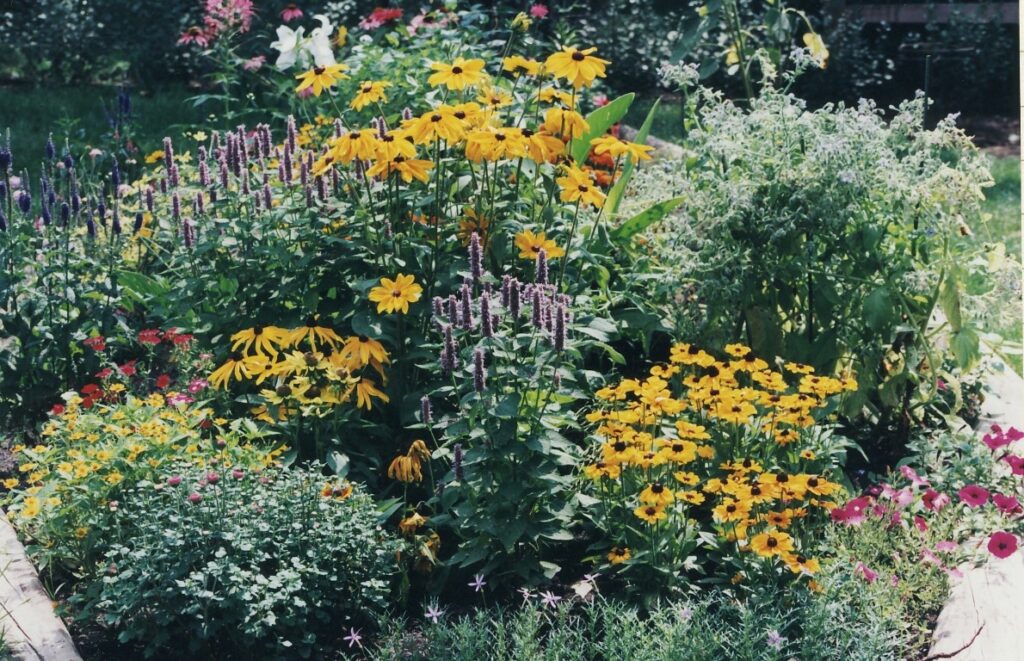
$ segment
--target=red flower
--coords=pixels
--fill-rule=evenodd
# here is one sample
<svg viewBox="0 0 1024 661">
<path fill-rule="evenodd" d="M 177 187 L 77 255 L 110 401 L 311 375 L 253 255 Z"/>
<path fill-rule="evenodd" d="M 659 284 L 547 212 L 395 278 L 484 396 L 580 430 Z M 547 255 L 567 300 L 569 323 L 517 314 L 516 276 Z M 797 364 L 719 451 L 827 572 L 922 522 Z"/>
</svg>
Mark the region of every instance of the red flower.
<svg viewBox="0 0 1024 661">
<path fill-rule="evenodd" d="M 98 352 L 105 350 L 106 346 L 106 341 L 104 336 L 93 336 L 83 341 L 84 345 Z"/>
<path fill-rule="evenodd" d="M 867 496 L 861 496 L 847 502 L 845 506 L 834 508 L 831 512 L 832 521 L 838 523 L 843 523 L 848 526 L 858 526 L 864 522 L 866 518 L 865 512 L 870 507 L 872 500 Z"/>
<path fill-rule="evenodd" d="M 105 368 L 98 372 L 95 376 L 100 379 L 107 379 L 113 374 L 113 370 L 110 368 Z"/>
<path fill-rule="evenodd" d="M 983 488 L 977 485 L 968 485 L 960 490 L 958 494 L 962 502 L 971 507 L 980 507 L 987 503 L 989 499 L 989 492 Z"/>
<path fill-rule="evenodd" d="M 996 557 L 1001 559 L 1005 559 L 1014 553 L 1018 547 L 1018 543 L 1017 538 L 1013 535 L 1003 531 L 992 533 L 987 547 L 990 553 Z"/>
<path fill-rule="evenodd" d="M 82 408 L 87 409 L 91 409 L 94 404 L 94 399 L 91 397 L 84 397 L 81 403 Z"/>
<path fill-rule="evenodd" d="M 138 342 L 145 344 L 158 344 L 161 340 L 161 334 L 159 329 L 148 329 L 138 332 Z"/>
<path fill-rule="evenodd" d="M 915 515 L 913 519 L 915 527 L 917 527 L 920 532 L 926 532 L 928 528 L 927 524 L 924 518 L 919 515 Z"/>
<path fill-rule="evenodd" d="M 53 415 L 60 415 L 65 411 L 65 407 L 61 404 L 58 403 L 53 405 L 50 412 Z"/>
<path fill-rule="evenodd" d="M 399 20 L 403 14 L 403 10 L 396 8 L 386 8 L 378 7 L 373 10 L 369 16 L 362 20 L 359 24 L 360 27 L 367 30 L 378 28 L 391 21 Z"/>
<path fill-rule="evenodd" d="M 89 383 L 91 384 L 87 384 L 81 388 L 81 394 L 87 396 L 93 396 L 97 394 L 102 395 L 99 385 L 94 383 Z"/>
<path fill-rule="evenodd" d="M 1008 495 L 999 494 L 995 494 L 992 498 L 994 504 L 1003 514 L 1010 515 L 1021 511 L 1021 506 L 1016 497 Z"/>
<path fill-rule="evenodd" d="M 302 10 L 295 4 L 291 3 L 282 10 L 280 15 L 282 20 L 287 23 L 297 19 L 302 18 L 303 14 Z"/>
<path fill-rule="evenodd" d="M 166 388 L 171 384 L 171 379 L 169 375 L 163 374 L 158 377 L 155 381 L 156 387 L 161 390 Z"/>
<path fill-rule="evenodd" d="M 135 366 L 137 361 L 132 360 L 118 367 L 119 371 L 125 376 L 129 377 L 135 375 L 137 371 Z"/>
<path fill-rule="evenodd" d="M 862 562 L 858 561 L 855 566 L 854 573 L 862 575 L 865 580 L 869 583 L 873 583 L 878 578 L 878 574 L 869 568 Z"/>
</svg>

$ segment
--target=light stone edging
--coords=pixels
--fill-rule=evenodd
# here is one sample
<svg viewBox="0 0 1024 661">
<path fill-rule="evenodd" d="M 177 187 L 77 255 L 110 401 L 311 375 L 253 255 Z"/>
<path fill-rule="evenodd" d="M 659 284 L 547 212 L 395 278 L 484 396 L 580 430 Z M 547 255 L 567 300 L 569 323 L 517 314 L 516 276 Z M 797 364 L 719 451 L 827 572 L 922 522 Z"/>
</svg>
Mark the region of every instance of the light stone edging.
<svg viewBox="0 0 1024 661">
<path fill-rule="evenodd" d="M 0 512 L 0 625 L 13 658 L 22 661 L 82 661 L 64 624 L 55 613 L 50 599 L 39 580 L 36 572 L 6 515 Z"/>
</svg>

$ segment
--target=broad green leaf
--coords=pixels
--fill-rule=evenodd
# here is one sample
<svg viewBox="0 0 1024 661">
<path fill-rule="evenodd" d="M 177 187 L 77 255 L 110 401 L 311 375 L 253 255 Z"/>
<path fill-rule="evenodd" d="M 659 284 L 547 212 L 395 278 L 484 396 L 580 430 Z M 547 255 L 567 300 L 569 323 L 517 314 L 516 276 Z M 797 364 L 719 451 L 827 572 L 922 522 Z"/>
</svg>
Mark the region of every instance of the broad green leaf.
<svg viewBox="0 0 1024 661">
<path fill-rule="evenodd" d="M 955 278 L 951 276 L 946 278 L 942 285 L 939 296 L 939 303 L 953 331 L 958 332 L 962 326 L 962 318 L 959 292 Z"/>
<path fill-rule="evenodd" d="M 582 163 L 586 157 L 592 140 L 605 134 L 611 126 L 618 122 L 625 116 L 635 97 L 635 93 L 628 93 L 593 111 L 586 118 L 590 127 L 589 131 L 580 138 L 572 141 L 571 155 L 575 163 Z"/>
<path fill-rule="evenodd" d="M 684 197 L 678 197 L 657 203 L 626 221 L 610 233 L 611 237 L 619 243 L 627 241 L 633 236 L 642 231 L 654 223 L 662 219 L 669 213 L 683 203 Z"/>
<path fill-rule="evenodd" d="M 893 317 L 895 311 L 891 294 L 886 286 L 880 286 L 873 291 L 865 300 L 863 306 L 863 310 L 865 321 L 870 328 L 874 330 L 878 330 L 884 327 Z"/>
<path fill-rule="evenodd" d="M 610 218 L 614 218 L 617 212 L 626 188 L 636 167 L 631 159 L 627 158 L 619 179 L 609 192 L 605 205 Z M 641 144 L 645 144 L 650 132 L 654 117 L 660 103 L 660 97 L 654 102 L 638 132 L 634 142 Z"/>
</svg>

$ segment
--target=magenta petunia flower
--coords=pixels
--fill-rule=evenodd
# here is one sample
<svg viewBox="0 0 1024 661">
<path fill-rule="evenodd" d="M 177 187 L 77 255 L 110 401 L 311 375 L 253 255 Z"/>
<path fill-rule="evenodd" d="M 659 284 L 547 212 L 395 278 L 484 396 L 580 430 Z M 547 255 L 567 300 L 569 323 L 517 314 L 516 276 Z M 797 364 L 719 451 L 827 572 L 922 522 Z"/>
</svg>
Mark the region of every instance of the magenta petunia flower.
<svg viewBox="0 0 1024 661">
<path fill-rule="evenodd" d="M 930 486 L 930 483 L 925 479 L 918 475 L 914 469 L 907 465 L 905 465 L 900 467 L 900 471 L 904 477 L 911 481 L 914 486 Z"/>
<path fill-rule="evenodd" d="M 1008 455 L 1003 459 L 1011 466 L 1011 470 L 1014 475 L 1024 476 L 1024 456 Z"/>
<path fill-rule="evenodd" d="M 990 553 L 996 557 L 1001 559 L 1005 559 L 1014 553 L 1018 547 L 1018 542 L 1016 536 L 1003 531 L 992 533 L 987 547 Z"/>
<path fill-rule="evenodd" d="M 960 500 L 971 507 L 980 507 L 986 504 L 989 499 L 989 492 L 980 486 L 971 484 L 964 487 L 958 492 Z"/>
<path fill-rule="evenodd" d="M 1021 511 L 1021 505 L 1016 497 L 1010 495 L 994 494 L 992 498 L 994 504 L 1003 514 L 1010 515 Z"/>
<path fill-rule="evenodd" d="M 951 498 L 946 494 L 938 492 L 933 489 L 928 489 L 922 496 L 922 502 L 927 510 L 937 512 L 939 511 L 951 502 Z"/>
<path fill-rule="evenodd" d="M 854 573 L 859 574 L 869 583 L 873 583 L 878 578 L 878 574 L 869 568 L 862 562 L 858 561 L 855 566 Z"/>
</svg>

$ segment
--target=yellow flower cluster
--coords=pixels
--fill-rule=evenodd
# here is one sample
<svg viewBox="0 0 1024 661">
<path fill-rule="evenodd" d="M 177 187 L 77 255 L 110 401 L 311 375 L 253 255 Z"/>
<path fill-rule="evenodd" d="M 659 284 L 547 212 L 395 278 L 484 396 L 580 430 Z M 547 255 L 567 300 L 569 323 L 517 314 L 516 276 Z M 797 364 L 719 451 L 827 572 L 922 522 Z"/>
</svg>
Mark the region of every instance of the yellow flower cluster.
<svg viewBox="0 0 1024 661">
<path fill-rule="evenodd" d="M 800 447 L 803 436 L 816 422 L 814 413 L 827 406 L 829 397 L 857 388 L 854 380 L 816 375 L 811 367 L 788 362 L 779 372 L 745 346 L 736 344 L 726 346 L 727 359 L 721 360 L 694 345 L 678 344 L 672 347 L 668 364 L 654 366 L 646 379 L 626 379 L 595 394 L 604 404 L 586 418 L 597 426 L 598 459 L 583 470 L 622 521 L 606 523 L 609 531 L 630 529 L 629 517 L 643 521 L 660 535 L 694 537 L 694 531 L 706 525 L 721 539 L 737 543 L 739 550 L 778 560 L 796 574 L 813 575 L 819 563 L 800 554 L 796 538 L 789 531 L 813 510 L 826 511 L 835 505 L 828 500 L 842 488 L 811 467 L 817 456 L 812 447 Z M 623 564 L 636 557 L 636 549 L 627 548 L 628 535 L 621 533 L 607 559 L 612 564 Z"/>
<path fill-rule="evenodd" d="M 386 382 L 384 365 L 390 362 L 389 354 L 379 341 L 363 336 L 341 337 L 330 327 L 322 325 L 317 318 L 310 318 L 304 326 L 288 329 L 271 326 L 258 326 L 239 331 L 232 336 L 231 352 L 226 361 L 210 374 L 209 381 L 215 388 L 225 388 L 231 380 L 248 381 L 263 388 L 259 391 L 264 403 L 253 411 L 257 418 L 272 423 L 285 420 L 297 412 L 322 418 L 337 406 L 351 401 L 354 395 L 358 408 L 372 409 L 374 400 L 388 402 L 389 398 L 365 372 L 365 368 L 372 368 L 382 382 Z"/>
<path fill-rule="evenodd" d="M 154 480 L 181 465 L 201 467 L 241 467 L 258 472 L 274 464 L 285 448 L 267 449 L 241 442 L 235 435 L 222 427 L 228 421 L 214 418 L 212 409 L 179 402 L 179 394 L 153 394 L 144 399 L 128 396 L 125 402 L 112 405 L 96 404 L 84 409 L 82 397 L 74 393 L 65 395 L 65 410 L 49 419 L 42 429 L 42 443 L 32 446 L 16 445 L 12 450 L 18 462 L 19 477 L 6 480 L 3 485 L 12 492 L 8 497 L 8 512 L 17 525 L 48 545 L 59 544 L 60 538 L 73 532 L 77 540 L 88 535 L 90 519 L 110 505 L 122 485 L 133 485 L 142 480 Z"/>
</svg>

